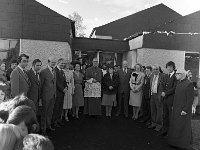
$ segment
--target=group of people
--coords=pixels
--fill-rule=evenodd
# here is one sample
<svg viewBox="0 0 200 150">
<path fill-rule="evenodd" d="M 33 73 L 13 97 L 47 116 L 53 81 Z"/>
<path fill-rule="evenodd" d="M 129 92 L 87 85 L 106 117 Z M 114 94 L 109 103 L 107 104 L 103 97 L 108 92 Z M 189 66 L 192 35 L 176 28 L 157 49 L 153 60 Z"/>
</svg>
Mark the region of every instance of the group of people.
<svg viewBox="0 0 200 150">
<path fill-rule="evenodd" d="M 112 114 L 112 108 L 116 106 L 116 116 L 123 114 L 127 119 L 131 113 L 129 107 L 132 106 L 132 113 L 131 118 L 134 120 L 138 120 L 141 122 L 145 122 L 148 128 L 158 131 L 160 136 L 167 136 L 169 140 L 169 144 L 176 147 L 187 148 L 190 146 L 191 138 L 191 120 L 192 106 L 194 98 L 194 87 L 191 81 L 187 77 L 187 72 L 183 69 L 176 70 L 175 63 L 171 61 L 166 64 L 167 74 L 164 74 L 158 65 L 144 67 L 140 64 L 136 64 L 134 69 L 128 69 L 128 61 L 123 61 L 121 70 L 116 66 L 108 65 L 102 69 L 98 67 L 98 59 L 94 57 L 92 66 L 86 69 L 82 67 L 80 62 L 75 62 L 73 66 L 63 58 L 57 59 L 54 57 L 49 57 L 47 66 L 41 69 L 42 63 L 40 59 L 35 59 L 32 63 L 32 67 L 29 71 L 26 68 L 28 64 L 29 56 L 21 54 L 18 59 L 18 64 L 11 64 L 11 69 L 5 73 L 0 73 L 0 79 L 2 74 L 3 78 L 2 82 L 10 86 L 10 90 L 4 90 L 9 92 L 5 92 L 8 100 L 4 100 L 4 103 L 9 103 L 7 101 L 16 101 L 16 98 L 23 93 L 26 98 L 34 103 L 35 115 L 37 115 L 39 111 L 41 115 L 40 128 L 41 134 L 46 135 L 46 130 L 53 131 L 63 125 L 63 119 L 68 122 L 69 120 L 68 116 L 70 111 L 72 112 L 72 116 L 79 119 L 79 107 L 84 106 L 84 114 L 91 116 L 99 116 L 102 114 L 101 110 L 101 106 L 105 106 L 106 110 L 106 117 L 111 118 Z M 41 106 L 41 113 L 39 109 Z"/>
</svg>

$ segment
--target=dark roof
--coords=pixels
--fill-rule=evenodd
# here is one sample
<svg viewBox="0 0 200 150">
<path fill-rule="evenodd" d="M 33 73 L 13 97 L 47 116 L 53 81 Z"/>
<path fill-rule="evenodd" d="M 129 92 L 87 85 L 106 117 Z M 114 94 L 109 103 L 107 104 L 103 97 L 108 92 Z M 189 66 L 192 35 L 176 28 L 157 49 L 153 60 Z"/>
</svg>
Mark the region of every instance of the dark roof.
<svg viewBox="0 0 200 150">
<path fill-rule="evenodd" d="M 114 21 L 110 23 L 94 28 L 92 34 L 96 31 L 95 34 L 97 35 L 108 36 L 112 36 L 113 39 L 123 39 L 128 37 L 138 32 L 149 31 L 154 30 L 155 27 L 161 25 L 178 18 L 182 16 L 173 10 L 163 4 L 160 4 L 144 10 L 131 15 Z"/>
<path fill-rule="evenodd" d="M 146 48 L 151 48 L 164 49 L 175 50 L 194 51 L 200 51 L 199 46 L 200 48 L 200 36 L 199 34 L 195 35 L 191 35 L 187 33 L 200 33 L 200 11 L 198 11 L 196 12 L 180 18 L 157 29 L 159 31 L 165 31 L 169 32 L 172 31 L 176 33 L 185 33 L 185 35 L 179 34 L 173 34 L 168 36 L 165 34 L 158 34 L 156 33 L 152 34 L 144 35 L 143 43 L 143 47 Z"/>
<path fill-rule="evenodd" d="M 74 50 L 91 51 L 99 51 L 122 52 L 128 51 L 130 50 L 129 45 L 130 44 L 126 41 L 118 40 L 99 39 L 91 38 L 75 38 L 73 39 L 72 40 L 72 49 Z"/>
<path fill-rule="evenodd" d="M 10 0 L 4 1 L 6 0 L 0 0 L 0 13 L 1 11 L 0 20 L 0 36 L 1 38 L 28 39 L 38 40 L 61 41 L 70 41 L 70 32 L 72 24 L 71 25 L 71 20 L 59 14 L 45 6 L 34 0 Z"/>
</svg>

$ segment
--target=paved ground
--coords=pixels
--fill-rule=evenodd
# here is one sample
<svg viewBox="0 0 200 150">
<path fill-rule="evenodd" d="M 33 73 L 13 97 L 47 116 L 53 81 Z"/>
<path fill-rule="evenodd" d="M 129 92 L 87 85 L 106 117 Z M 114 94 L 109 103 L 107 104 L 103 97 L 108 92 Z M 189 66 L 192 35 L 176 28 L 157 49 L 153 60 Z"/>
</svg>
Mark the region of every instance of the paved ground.
<svg viewBox="0 0 200 150">
<path fill-rule="evenodd" d="M 174 148 L 169 147 L 166 142 L 166 139 L 156 136 L 156 132 L 152 130 L 146 128 L 144 124 L 138 122 L 131 119 L 127 119 L 122 116 L 116 117 L 109 119 L 103 116 L 99 118 L 90 118 L 80 115 L 80 120 L 72 118 L 65 126 L 49 134 L 55 146 L 55 150 L 174 150 Z M 194 138 L 195 136 L 193 147 L 195 150 L 199 150 L 200 138 L 200 115 L 193 118 L 192 125 L 193 131 L 195 131 Z"/>
<path fill-rule="evenodd" d="M 65 127 L 58 129 L 54 132 L 50 133 L 51 138 L 55 146 L 56 150 L 162 150 L 175 150 L 168 146 L 163 138 L 156 136 L 156 132 L 152 130 L 146 128 L 144 124 L 138 122 L 131 119 L 126 119 L 122 116 L 109 119 L 103 116 L 100 118 L 89 118 L 81 116 L 80 120 L 73 119 L 68 123 L 67 123 Z"/>
</svg>

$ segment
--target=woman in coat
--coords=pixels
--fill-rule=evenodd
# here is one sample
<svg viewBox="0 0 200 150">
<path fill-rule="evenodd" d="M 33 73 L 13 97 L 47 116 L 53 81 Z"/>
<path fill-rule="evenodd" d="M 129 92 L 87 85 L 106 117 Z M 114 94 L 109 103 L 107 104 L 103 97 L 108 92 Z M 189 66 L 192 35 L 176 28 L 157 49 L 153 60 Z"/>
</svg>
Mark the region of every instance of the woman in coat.
<svg viewBox="0 0 200 150">
<path fill-rule="evenodd" d="M 117 74 L 113 72 L 115 71 L 114 70 L 113 66 L 108 66 L 108 71 L 104 76 L 102 80 L 103 97 L 102 102 L 102 106 L 103 104 L 106 108 L 106 115 L 107 117 L 111 117 L 112 107 L 112 106 L 116 106 L 116 95 L 119 84 L 119 79 Z"/>
<path fill-rule="evenodd" d="M 141 106 L 142 98 L 142 87 L 144 82 L 144 78 L 145 76 L 143 72 L 141 71 L 142 67 L 140 64 L 136 64 L 135 66 L 135 70 L 131 75 L 130 81 L 129 82 L 131 90 L 130 91 L 130 96 L 129 105 L 133 106 L 133 114 L 132 119 L 136 120 L 137 118 L 138 120 L 138 114 Z"/>
</svg>

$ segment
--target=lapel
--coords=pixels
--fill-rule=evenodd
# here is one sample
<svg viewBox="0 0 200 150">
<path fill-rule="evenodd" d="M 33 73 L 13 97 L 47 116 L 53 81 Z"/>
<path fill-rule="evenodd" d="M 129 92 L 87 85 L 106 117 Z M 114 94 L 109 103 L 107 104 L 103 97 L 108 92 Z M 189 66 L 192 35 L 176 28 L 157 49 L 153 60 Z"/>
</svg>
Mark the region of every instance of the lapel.
<svg viewBox="0 0 200 150">
<path fill-rule="evenodd" d="M 51 80 L 53 80 L 55 76 L 55 70 L 54 73 L 54 77 L 53 75 L 49 68 L 48 69 L 48 65 L 46 69 L 47 70 L 47 74 L 50 76 Z"/>
<path fill-rule="evenodd" d="M 17 69 L 19 73 L 25 80 L 29 85 L 29 80 L 27 74 L 26 76 L 25 72 L 23 72 L 18 66 Z"/>
<path fill-rule="evenodd" d="M 39 81 L 37 76 L 35 74 L 33 70 L 32 69 L 30 70 L 33 78 L 35 82 L 39 85 Z"/>
<path fill-rule="evenodd" d="M 162 74 L 160 72 L 159 74 L 157 88 L 159 86 L 162 78 Z"/>
</svg>

